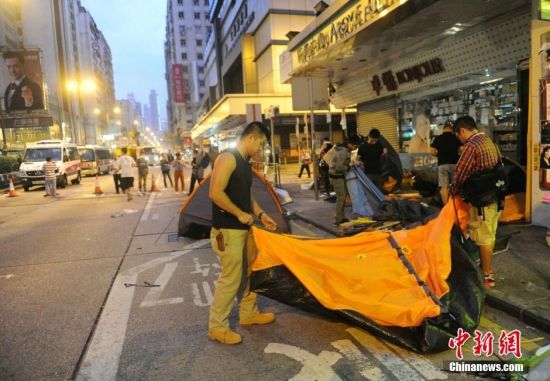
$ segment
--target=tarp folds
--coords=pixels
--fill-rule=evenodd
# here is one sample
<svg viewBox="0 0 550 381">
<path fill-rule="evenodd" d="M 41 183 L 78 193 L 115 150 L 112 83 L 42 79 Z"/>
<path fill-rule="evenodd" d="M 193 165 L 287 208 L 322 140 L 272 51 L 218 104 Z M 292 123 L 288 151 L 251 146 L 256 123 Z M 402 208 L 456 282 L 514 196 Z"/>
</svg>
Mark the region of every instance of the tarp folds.
<svg viewBox="0 0 550 381">
<path fill-rule="evenodd" d="M 370 217 L 377 211 L 379 206 L 384 199 L 384 195 L 382 193 L 360 168 L 353 166 L 348 173 L 346 177 L 346 183 L 352 204 L 353 213 L 362 216 Z"/>
<path fill-rule="evenodd" d="M 447 349 L 448 338 L 455 335 L 458 326 L 470 331 L 479 323 L 480 309 L 483 299 L 483 286 L 478 268 L 451 234 L 455 213 L 453 204 L 449 203 L 436 218 L 424 225 L 411 229 L 391 233 L 401 248 L 405 248 L 405 255 L 419 277 L 436 297 L 435 301 L 431 298 L 408 270 L 388 241 L 388 232 L 365 232 L 352 237 L 321 240 L 303 240 L 288 236 L 274 234 L 260 229 L 254 229 L 254 236 L 259 252 L 253 268 L 252 289 L 259 293 L 310 312 L 343 319 L 379 335 L 397 344 L 418 352 L 433 352 Z"/>
<path fill-rule="evenodd" d="M 209 238 L 212 222 L 212 206 L 209 194 L 210 177 L 207 177 L 195 190 L 182 206 L 180 210 L 180 214 L 178 226 L 178 235 L 196 239 Z M 265 178 L 259 173 L 253 170 L 252 195 L 260 206 L 277 224 L 279 232 L 290 233 L 290 227 L 286 219 L 278 197 L 273 188 Z"/>
</svg>

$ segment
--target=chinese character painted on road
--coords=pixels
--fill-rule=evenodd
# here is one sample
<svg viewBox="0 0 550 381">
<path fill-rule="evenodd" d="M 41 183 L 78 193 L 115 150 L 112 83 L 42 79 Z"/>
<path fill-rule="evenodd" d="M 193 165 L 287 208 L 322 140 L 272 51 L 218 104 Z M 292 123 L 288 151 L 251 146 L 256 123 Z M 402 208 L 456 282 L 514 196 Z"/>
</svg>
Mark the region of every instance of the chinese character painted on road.
<svg viewBox="0 0 550 381">
<path fill-rule="evenodd" d="M 199 258 L 194 257 L 196 258 L 193 258 L 194 264 L 194 271 L 191 272 L 191 274 L 200 274 L 204 277 L 207 277 L 209 273 L 211 268 L 220 269 L 220 265 L 216 263 L 212 264 L 202 264 L 199 262 Z"/>
<path fill-rule="evenodd" d="M 456 338 L 453 338 L 449 339 L 449 348 L 454 349 L 456 349 L 456 357 L 459 359 L 463 359 L 462 348 L 463 345 L 468 341 L 471 336 L 468 332 L 463 331 L 463 330 L 464 329 L 460 328 L 457 330 L 457 334 Z"/>
<path fill-rule="evenodd" d="M 494 336 L 492 332 L 487 332 L 484 336 L 480 330 L 475 330 L 475 334 L 474 341 L 475 344 L 473 348 L 473 354 L 476 356 L 480 356 L 484 353 L 486 357 L 492 356 L 493 352 Z"/>
<path fill-rule="evenodd" d="M 503 356 L 504 355 L 513 354 L 517 358 L 522 358 L 521 347 L 521 331 L 517 330 L 513 330 L 508 333 L 503 330 L 499 338 L 499 355 Z"/>
</svg>

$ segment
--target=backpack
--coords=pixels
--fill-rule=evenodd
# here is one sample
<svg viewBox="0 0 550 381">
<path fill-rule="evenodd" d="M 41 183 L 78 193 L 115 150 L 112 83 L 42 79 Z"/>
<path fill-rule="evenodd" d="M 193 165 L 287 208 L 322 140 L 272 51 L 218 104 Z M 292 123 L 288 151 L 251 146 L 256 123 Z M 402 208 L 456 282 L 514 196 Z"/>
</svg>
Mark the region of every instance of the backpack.
<svg viewBox="0 0 550 381">
<path fill-rule="evenodd" d="M 350 155 L 346 148 L 342 147 L 338 147 L 338 149 L 333 148 L 334 152 L 331 156 L 331 160 L 326 162 L 331 164 L 329 170 L 331 174 L 336 175 L 340 175 L 340 174 L 344 175 L 348 172 L 349 168 L 350 159 Z M 328 155 L 328 153 L 324 156 Z"/>
<path fill-rule="evenodd" d="M 509 182 L 502 160 L 500 159 L 498 163 L 493 167 L 485 169 L 482 171 L 469 177 L 465 182 L 461 188 L 461 197 L 475 207 L 483 207 L 495 202 L 501 202 L 507 193 L 507 189 Z"/>
</svg>

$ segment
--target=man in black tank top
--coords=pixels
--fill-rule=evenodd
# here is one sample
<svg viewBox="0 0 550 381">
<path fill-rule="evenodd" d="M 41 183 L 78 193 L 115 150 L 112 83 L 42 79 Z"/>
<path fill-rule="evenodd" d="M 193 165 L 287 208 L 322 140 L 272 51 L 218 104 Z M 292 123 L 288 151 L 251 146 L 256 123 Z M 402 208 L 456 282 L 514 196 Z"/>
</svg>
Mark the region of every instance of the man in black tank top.
<svg viewBox="0 0 550 381">
<path fill-rule="evenodd" d="M 260 313 L 256 305 L 256 294 L 249 291 L 249 272 L 243 275 L 243 269 L 250 269 L 255 257 L 255 247 L 250 227 L 253 223 L 253 213 L 267 229 L 276 230 L 276 224 L 260 207 L 251 195 L 252 173 L 248 158 L 256 154 L 263 146 L 269 133 L 266 127 L 261 122 L 252 122 L 245 128 L 235 149 L 226 151 L 219 155 L 211 175 L 209 195 L 212 201 L 212 220 L 211 241 L 212 247 L 220 259 L 221 269 L 210 311 L 208 338 L 227 344 L 239 344 L 242 340 L 241 336 L 230 328 L 228 317 L 231 311 L 236 295 L 240 301 L 239 309 L 240 325 L 267 324 L 275 320 L 274 313 Z"/>
</svg>

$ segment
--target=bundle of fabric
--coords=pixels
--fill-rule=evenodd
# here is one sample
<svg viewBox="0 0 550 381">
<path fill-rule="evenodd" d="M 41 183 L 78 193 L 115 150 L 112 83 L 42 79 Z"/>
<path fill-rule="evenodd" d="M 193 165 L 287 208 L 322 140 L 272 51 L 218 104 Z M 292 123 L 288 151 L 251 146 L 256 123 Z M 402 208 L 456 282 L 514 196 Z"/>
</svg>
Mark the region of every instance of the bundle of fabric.
<svg viewBox="0 0 550 381">
<path fill-rule="evenodd" d="M 456 214 L 453 204 L 449 203 L 436 218 L 412 229 L 389 233 L 377 231 L 361 233 L 351 237 L 317 240 L 307 240 L 254 228 L 253 233 L 259 252 L 253 267 L 251 287 L 256 292 L 306 311 L 341 320 L 365 329 L 391 342 L 420 353 L 436 352 L 448 349 L 449 338 L 455 337 L 458 327 L 471 332 L 479 322 L 484 293 L 483 281 L 478 267 L 470 258 L 462 246 L 458 227 L 452 234 Z"/>
</svg>

